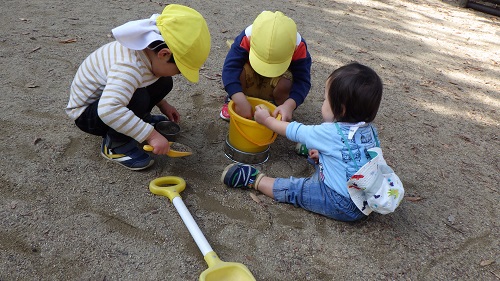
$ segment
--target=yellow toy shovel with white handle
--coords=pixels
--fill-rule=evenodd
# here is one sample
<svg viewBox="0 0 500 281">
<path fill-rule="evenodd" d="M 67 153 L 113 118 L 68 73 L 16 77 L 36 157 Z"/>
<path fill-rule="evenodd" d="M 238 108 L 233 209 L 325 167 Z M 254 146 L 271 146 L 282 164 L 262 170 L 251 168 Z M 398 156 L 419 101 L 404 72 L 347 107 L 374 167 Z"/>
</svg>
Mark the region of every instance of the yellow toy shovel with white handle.
<svg viewBox="0 0 500 281">
<path fill-rule="evenodd" d="M 173 176 L 168 176 L 155 179 L 150 182 L 149 189 L 154 194 L 168 197 L 175 207 L 203 255 L 205 260 L 209 268 L 202 272 L 199 278 L 200 281 L 254 281 L 256 280 L 246 266 L 240 263 L 222 261 L 213 250 L 182 200 L 180 193 L 185 189 L 186 183 L 182 178 Z"/>
<path fill-rule="evenodd" d="M 192 154 L 192 152 L 191 148 L 185 145 L 175 142 L 169 142 L 170 148 L 170 149 L 166 154 L 167 156 L 175 158 L 177 157 L 181 157 L 188 156 Z M 153 151 L 154 147 L 149 145 L 144 145 L 143 148 L 145 151 L 149 151 L 149 152 Z"/>
</svg>

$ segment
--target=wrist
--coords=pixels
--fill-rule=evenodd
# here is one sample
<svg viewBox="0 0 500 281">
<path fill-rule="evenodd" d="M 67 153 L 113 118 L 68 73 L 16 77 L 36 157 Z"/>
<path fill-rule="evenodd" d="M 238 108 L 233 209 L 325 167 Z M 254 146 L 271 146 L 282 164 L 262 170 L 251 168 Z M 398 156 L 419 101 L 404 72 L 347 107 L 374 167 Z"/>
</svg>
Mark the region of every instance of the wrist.
<svg viewBox="0 0 500 281">
<path fill-rule="evenodd" d="M 285 104 L 289 109 L 293 111 L 294 110 L 296 109 L 297 105 L 296 101 L 294 99 L 290 98 L 289 98 L 284 102 L 284 106 Z"/>
<path fill-rule="evenodd" d="M 265 118 L 264 123 L 265 126 L 268 127 L 272 124 L 273 120 L 275 120 L 275 118 L 273 116 L 269 116 Z"/>
<path fill-rule="evenodd" d="M 242 101 L 246 101 L 246 95 L 242 92 L 238 92 L 234 94 L 230 97 L 234 102 L 238 103 L 241 103 Z"/>
<path fill-rule="evenodd" d="M 169 105 L 168 102 L 164 99 L 160 100 L 156 105 L 157 107 L 161 107 L 163 105 Z"/>
</svg>

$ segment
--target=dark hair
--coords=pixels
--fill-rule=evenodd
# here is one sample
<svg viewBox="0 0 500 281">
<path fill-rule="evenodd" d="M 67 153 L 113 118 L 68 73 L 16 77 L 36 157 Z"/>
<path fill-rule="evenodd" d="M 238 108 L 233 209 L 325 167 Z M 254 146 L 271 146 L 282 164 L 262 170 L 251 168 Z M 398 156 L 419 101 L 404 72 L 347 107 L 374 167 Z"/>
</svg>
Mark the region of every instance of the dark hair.
<svg viewBox="0 0 500 281">
<path fill-rule="evenodd" d="M 157 54 L 160 50 L 164 48 L 168 48 L 167 44 L 163 41 L 159 40 L 155 40 L 157 41 L 154 41 L 148 45 L 148 49 L 152 50 L 153 51 Z M 173 52 L 169 60 L 167 61 L 170 63 L 175 63 Z"/>
<path fill-rule="evenodd" d="M 352 62 L 337 69 L 328 77 L 328 98 L 336 121 L 354 123 L 363 121 L 368 123 L 373 121 L 377 113 L 381 101 L 383 88 L 382 82 L 379 76 L 370 68 L 356 62 Z"/>
</svg>

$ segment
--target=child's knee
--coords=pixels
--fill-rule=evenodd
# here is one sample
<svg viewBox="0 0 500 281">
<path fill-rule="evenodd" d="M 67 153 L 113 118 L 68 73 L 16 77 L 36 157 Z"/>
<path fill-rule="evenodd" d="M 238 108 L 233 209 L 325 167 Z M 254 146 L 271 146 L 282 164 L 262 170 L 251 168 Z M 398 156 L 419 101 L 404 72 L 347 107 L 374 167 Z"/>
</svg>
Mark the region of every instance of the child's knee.
<svg viewBox="0 0 500 281">
<path fill-rule="evenodd" d="M 254 87 L 255 84 L 258 84 L 258 81 L 256 81 L 258 77 L 253 69 L 250 65 L 251 64 L 246 63 L 241 73 L 240 78 L 242 86 L 245 89 Z"/>
<path fill-rule="evenodd" d="M 292 82 L 290 79 L 283 77 L 279 77 L 279 79 L 276 84 L 273 91 L 273 98 L 276 104 L 279 105 L 283 104 L 288 98 L 289 98 L 292 86 Z"/>
</svg>

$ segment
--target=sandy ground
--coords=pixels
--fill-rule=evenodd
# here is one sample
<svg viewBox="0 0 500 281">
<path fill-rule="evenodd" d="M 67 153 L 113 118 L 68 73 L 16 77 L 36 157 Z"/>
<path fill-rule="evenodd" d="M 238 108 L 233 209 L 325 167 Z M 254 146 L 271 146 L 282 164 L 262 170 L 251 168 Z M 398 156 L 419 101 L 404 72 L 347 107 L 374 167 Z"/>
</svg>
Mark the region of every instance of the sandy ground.
<svg viewBox="0 0 500 281">
<path fill-rule="evenodd" d="M 190 84 L 182 77 L 176 77 L 173 91 L 167 98 L 182 114 L 182 135 L 177 140 L 193 147 L 195 155 L 176 159 L 157 156 L 155 166 L 143 172 L 131 172 L 102 158 L 99 153 L 100 138 L 81 133 L 65 114 L 69 86 L 80 63 L 93 50 L 112 39 L 109 30 L 130 20 L 146 18 L 161 11 L 166 3 L 154 1 L 76 1 L 54 0 L 25 1 L 3 0 L 0 31 L 1 84 L 0 260 L 0 280 L 196 280 L 207 265 L 172 204 L 166 198 L 150 194 L 148 183 L 159 176 L 173 175 L 182 177 L 188 182 L 182 198 L 213 248 L 223 260 L 244 263 L 258 280 L 500 280 L 499 142 L 500 104 L 500 18 L 459 7 L 452 1 L 413 0 L 361 1 L 340 0 L 290 1 L 179 1 L 198 10 L 205 16 L 212 34 L 212 50 L 199 84 Z M 395 213 L 388 215 L 373 214 L 367 221 L 352 224 L 334 221 L 285 204 L 278 204 L 256 192 L 257 202 L 245 191 L 229 190 L 219 182 L 221 171 L 230 162 L 222 151 L 229 125 L 217 117 L 225 94 L 219 79 L 226 51 L 225 40 L 235 36 L 264 9 L 282 11 L 296 20 L 300 32 L 307 40 L 313 60 L 311 92 L 303 105 L 296 110 L 295 119 L 307 124 L 319 123 L 324 81 L 334 68 L 353 60 L 369 65 L 379 73 L 386 85 L 383 100 L 376 120 L 385 156 L 404 183 L 407 197 Z M 305 160 L 293 152 L 294 144 L 280 136 L 271 147 L 271 158 L 261 167 L 271 176 L 307 176 L 311 170 Z"/>
</svg>

